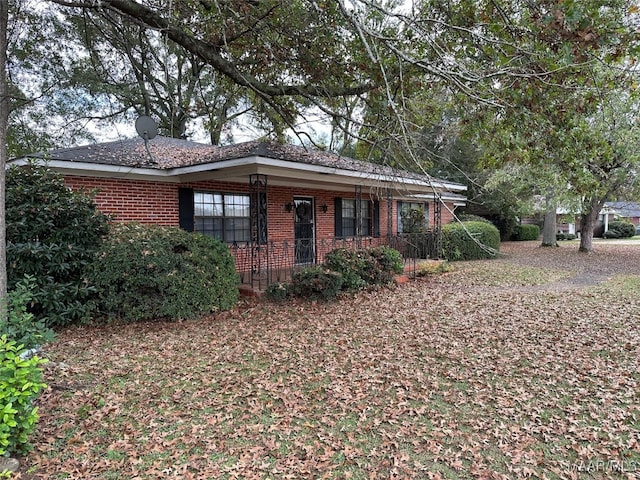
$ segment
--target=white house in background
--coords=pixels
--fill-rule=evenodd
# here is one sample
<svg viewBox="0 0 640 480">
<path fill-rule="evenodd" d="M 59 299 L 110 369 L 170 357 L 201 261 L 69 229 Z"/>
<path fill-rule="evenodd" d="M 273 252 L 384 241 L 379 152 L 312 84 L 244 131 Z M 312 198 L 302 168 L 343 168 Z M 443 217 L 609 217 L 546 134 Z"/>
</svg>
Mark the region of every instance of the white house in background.
<svg viewBox="0 0 640 480">
<path fill-rule="evenodd" d="M 609 231 L 609 224 L 613 221 L 626 221 L 631 223 L 638 227 L 640 224 L 640 203 L 623 201 L 616 202 L 606 202 L 598 215 L 598 222 L 599 228 L 597 230 L 603 229 L 601 233 Z M 576 226 L 579 222 L 579 215 L 575 215 L 575 223 L 559 223 L 562 217 L 566 218 L 570 215 L 573 219 L 572 213 L 560 207 L 557 211 L 558 217 L 558 230 L 567 233 L 576 233 Z"/>
<path fill-rule="evenodd" d="M 626 221 L 631 223 L 638 227 L 640 226 L 640 202 L 617 201 L 615 202 L 606 202 L 598 215 L 598 222 L 599 228 L 595 229 L 597 235 L 607 231 L 611 221 Z M 573 234 L 577 235 L 580 221 L 580 215 L 576 213 L 576 209 L 565 206 L 561 206 L 556 209 L 556 227 L 558 233 Z M 538 223 L 542 221 L 543 214 L 539 213 L 534 217 L 523 219 L 523 223 Z M 539 212 L 543 212 L 544 208 L 544 197 L 540 196 L 536 204 L 536 208 Z M 599 229 L 603 231 L 598 233 Z"/>
</svg>

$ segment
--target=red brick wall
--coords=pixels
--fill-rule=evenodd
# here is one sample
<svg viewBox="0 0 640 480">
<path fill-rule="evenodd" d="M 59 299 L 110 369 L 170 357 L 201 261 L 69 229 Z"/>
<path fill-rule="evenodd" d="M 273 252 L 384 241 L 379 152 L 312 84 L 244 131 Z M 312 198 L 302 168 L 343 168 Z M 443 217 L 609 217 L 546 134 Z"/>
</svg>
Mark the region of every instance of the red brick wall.
<svg viewBox="0 0 640 480">
<path fill-rule="evenodd" d="M 65 176 L 65 183 L 73 189 L 85 188 L 91 190 L 97 190 L 96 203 L 101 212 L 113 215 L 116 221 L 145 223 L 172 226 L 178 226 L 178 185 L 174 184 L 133 180 L 87 177 Z"/>
<path fill-rule="evenodd" d="M 116 221 L 173 226 L 178 226 L 178 189 L 182 187 L 230 193 L 249 193 L 248 181 L 244 184 L 214 181 L 196 182 L 180 184 L 152 181 L 91 177 L 67 176 L 64 181 L 73 189 L 83 188 L 98 191 L 96 198 L 97 207 L 103 212 L 114 215 Z M 354 193 L 347 193 L 274 186 L 269 186 L 267 194 L 268 200 L 268 217 L 269 239 L 273 241 L 291 240 L 294 235 L 293 212 L 286 212 L 285 205 L 293 202 L 294 197 L 312 197 L 315 202 L 315 216 L 316 238 L 334 238 L 335 197 L 354 198 Z M 388 205 L 386 199 L 380 199 L 380 236 L 387 236 L 387 211 Z M 391 228 L 393 234 L 397 232 L 397 200 L 392 201 L 392 217 Z M 452 222 L 452 214 L 443 206 L 442 211 L 442 224 Z M 434 224 L 434 207 L 430 205 L 430 225 Z M 321 208 L 322 204 L 328 206 L 325 213 Z M 363 199 L 370 199 L 363 192 Z"/>
<path fill-rule="evenodd" d="M 447 224 L 452 222 L 454 218 L 452 213 L 455 209 L 455 207 L 453 203 L 446 203 L 445 201 L 446 207 L 443 204 L 441 211 L 441 221 L 442 225 Z M 431 220 L 434 221 L 434 219 Z"/>
</svg>

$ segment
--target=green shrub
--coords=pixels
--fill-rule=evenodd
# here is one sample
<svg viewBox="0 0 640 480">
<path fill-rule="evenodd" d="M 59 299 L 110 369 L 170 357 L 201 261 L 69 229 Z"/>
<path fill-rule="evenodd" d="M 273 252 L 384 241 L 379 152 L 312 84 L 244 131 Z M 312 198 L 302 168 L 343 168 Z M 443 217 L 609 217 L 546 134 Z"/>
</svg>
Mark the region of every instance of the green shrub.
<svg viewBox="0 0 640 480">
<path fill-rule="evenodd" d="M 635 227 L 632 223 L 623 221 L 614 221 L 609 223 L 608 227 L 608 231 L 603 234 L 603 238 L 630 238 L 635 236 L 636 232 Z"/>
<path fill-rule="evenodd" d="M 238 279 L 233 258 L 227 246 L 218 240 L 201 234 L 187 232 L 177 228 L 132 224 L 114 224 L 112 230 L 98 253 L 89 277 L 98 290 L 95 302 L 96 310 L 110 318 L 118 318 L 125 321 L 138 321 L 159 318 L 179 319 L 196 317 L 235 306 L 238 299 Z"/>
<path fill-rule="evenodd" d="M 526 241 L 537 240 L 540 235 L 540 228 L 538 225 L 528 224 L 523 224 L 519 225 L 515 225 L 512 236 L 512 240 L 517 241 Z"/>
<path fill-rule="evenodd" d="M 36 286 L 34 277 L 26 276 L 23 282 L 18 283 L 13 291 L 8 292 L 6 299 L 6 305 L 2 306 L 3 310 L 0 319 L 0 332 L 6 335 L 9 340 L 15 341 L 17 345 L 22 346 L 27 350 L 40 346 L 54 339 L 54 332 L 45 325 L 44 321 L 35 319 L 32 313 L 28 312 L 27 306 L 33 299 L 33 290 Z"/>
<path fill-rule="evenodd" d="M 46 167 L 30 164 L 25 166 L 10 167 L 7 171 L 6 184 L 6 216 L 8 289 L 12 290 L 27 274 L 35 278 L 36 285 L 28 309 L 37 319 L 45 322 L 49 326 L 62 326 L 87 319 L 89 315 L 87 301 L 92 291 L 84 276 L 84 270 L 91 261 L 103 235 L 108 231 L 107 218 L 98 211 L 90 194 L 71 191 L 64 183 L 63 178 Z"/>
<path fill-rule="evenodd" d="M 567 233 L 559 232 L 561 233 L 556 234 L 556 240 L 560 241 L 561 240 L 573 240 L 577 238 L 575 234 Z"/>
<path fill-rule="evenodd" d="M 285 282 L 277 282 L 269 285 L 265 292 L 266 297 L 271 300 L 276 302 L 280 302 L 284 301 L 291 296 L 291 289 L 289 284 Z"/>
<path fill-rule="evenodd" d="M 471 260 L 489 258 L 495 257 L 499 250 L 500 242 L 500 233 L 496 227 L 486 222 L 480 222 L 473 221 L 467 222 L 447 224 L 442 227 L 443 254 L 446 259 L 451 261 L 458 260 Z"/>
<path fill-rule="evenodd" d="M 368 249 L 369 255 L 375 260 L 377 268 L 373 277 L 370 277 L 370 283 L 380 285 L 392 282 L 395 274 L 403 273 L 404 269 L 404 263 L 400 252 L 392 248 L 383 246 Z"/>
<path fill-rule="evenodd" d="M 470 214 L 460 214 L 457 219 L 463 222 L 478 221 L 486 223 L 493 224 L 491 221 L 484 217 L 478 216 L 480 215 Z"/>
<path fill-rule="evenodd" d="M 28 452 L 31 447 L 28 440 L 29 435 L 33 432 L 38 418 L 37 407 L 33 407 L 33 401 L 44 387 L 41 365 L 47 361 L 36 356 L 27 358 L 22 354 L 26 351 L 14 341 L 9 339 L 3 334 L 0 338 L 0 455 Z"/>
<path fill-rule="evenodd" d="M 371 260 L 359 250 L 352 250 L 345 248 L 338 248 L 329 252 L 325 255 L 324 266 L 328 269 L 340 273 L 343 281 L 342 288 L 345 290 L 353 291 L 362 289 L 366 287 L 367 283 L 360 274 L 367 269 L 367 262 Z"/>
<path fill-rule="evenodd" d="M 330 300 L 335 298 L 341 290 L 343 285 L 343 278 L 340 273 L 318 266 L 305 268 L 295 273 L 292 277 L 290 288 L 292 295 L 311 300 Z"/>
<path fill-rule="evenodd" d="M 335 298 L 341 290 L 353 291 L 362 289 L 369 285 L 380 285 L 390 283 L 393 279 L 394 274 L 403 272 L 404 268 L 402 257 L 398 250 L 385 246 L 365 249 L 351 250 L 344 248 L 334 249 L 326 255 L 324 265 L 306 268 L 295 273 L 290 284 L 282 283 L 274 283 L 267 288 L 266 295 L 269 299 L 276 301 L 282 301 L 291 296 L 300 297 L 315 300 L 329 300 Z"/>
<path fill-rule="evenodd" d="M 392 282 L 394 274 L 403 272 L 403 263 L 401 254 L 397 250 L 384 246 L 365 249 L 350 250 L 345 248 L 334 249 L 326 255 L 324 264 L 325 268 L 341 273 L 343 280 L 343 289 L 350 291 L 358 290 L 370 285 L 382 285 Z"/>
</svg>

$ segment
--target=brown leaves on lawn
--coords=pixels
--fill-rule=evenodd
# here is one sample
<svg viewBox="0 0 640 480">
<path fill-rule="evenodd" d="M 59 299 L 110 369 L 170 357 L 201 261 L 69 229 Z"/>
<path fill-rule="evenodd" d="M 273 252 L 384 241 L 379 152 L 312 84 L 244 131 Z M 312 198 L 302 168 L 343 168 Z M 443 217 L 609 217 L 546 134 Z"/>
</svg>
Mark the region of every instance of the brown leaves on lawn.
<svg viewBox="0 0 640 480">
<path fill-rule="evenodd" d="M 640 247 L 601 247 L 605 252 L 583 257 L 567 247 L 548 250 L 529 243 L 503 248 L 509 255 L 499 260 L 456 265 L 456 271 L 437 277 L 420 279 L 392 290 L 383 289 L 344 298 L 334 304 L 290 304 L 246 303 L 225 315 L 193 322 L 74 328 L 65 332 L 46 350 L 52 362 L 46 373 L 50 387 L 38 401 L 41 415 L 33 453 L 22 461 L 35 478 L 229 479 L 346 478 L 369 479 L 406 478 L 442 479 L 585 478 L 636 478 L 640 473 L 640 331 L 640 292 L 628 285 L 638 285 Z M 625 280 L 590 286 L 577 281 L 582 272 L 594 279 L 616 275 L 612 263 L 621 263 Z M 592 262 L 605 261 L 599 270 Z"/>
</svg>

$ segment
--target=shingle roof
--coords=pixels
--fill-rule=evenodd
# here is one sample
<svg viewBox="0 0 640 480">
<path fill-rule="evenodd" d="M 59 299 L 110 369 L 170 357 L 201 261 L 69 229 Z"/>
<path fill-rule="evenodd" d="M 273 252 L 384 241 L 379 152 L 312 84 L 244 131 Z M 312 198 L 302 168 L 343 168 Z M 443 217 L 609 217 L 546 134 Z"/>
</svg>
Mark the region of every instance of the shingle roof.
<svg viewBox="0 0 640 480">
<path fill-rule="evenodd" d="M 140 167 L 162 170 L 198 165 L 213 164 L 223 161 L 250 157 L 254 156 L 299 163 L 361 172 L 424 180 L 429 178 L 420 174 L 399 170 L 386 166 L 343 157 L 331 152 L 308 149 L 304 147 L 267 141 L 256 140 L 228 146 L 214 146 L 165 137 L 156 137 L 147 144 L 152 157 L 148 154 L 143 140 L 138 138 L 63 149 L 52 150 L 48 152 L 29 155 L 26 157 L 57 161 L 80 162 L 117 166 Z M 432 178 L 432 181 L 447 183 L 454 186 L 458 184 Z"/>
<path fill-rule="evenodd" d="M 635 202 L 621 201 L 616 202 L 606 202 L 605 205 L 611 208 L 619 215 L 626 218 L 636 217 L 640 217 L 640 203 Z"/>
<path fill-rule="evenodd" d="M 152 161 L 145 147 L 144 141 L 140 138 L 131 139 L 60 149 L 30 155 L 26 157 L 58 161 L 81 162 L 108 165 L 155 168 L 156 169 L 170 169 L 178 166 L 189 165 L 199 163 L 201 159 L 215 151 L 218 147 L 183 140 L 164 137 L 157 137 L 149 142 L 149 149 L 152 155 Z"/>
</svg>

